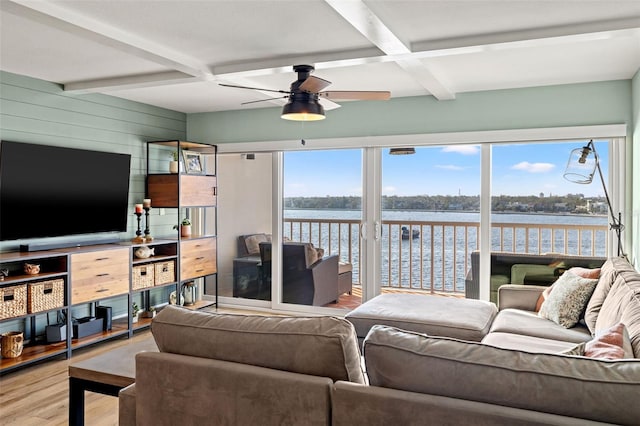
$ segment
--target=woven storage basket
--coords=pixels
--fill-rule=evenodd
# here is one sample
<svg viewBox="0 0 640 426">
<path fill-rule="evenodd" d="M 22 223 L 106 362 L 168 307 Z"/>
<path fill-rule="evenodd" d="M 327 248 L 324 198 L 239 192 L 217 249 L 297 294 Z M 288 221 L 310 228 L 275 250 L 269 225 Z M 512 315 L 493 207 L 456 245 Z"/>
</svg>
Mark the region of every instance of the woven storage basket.
<svg viewBox="0 0 640 426">
<path fill-rule="evenodd" d="M 64 279 L 57 279 L 31 283 L 28 284 L 28 313 L 34 313 L 59 308 L 64 305 Z"/>
<path fill-rule="evenodd" d="M 27 284 L 0 288 L 0 320 L 10 318 L 26 315 L 27 311 Z"/>
<path fill-rule="evenodd" d="M 166 262 L 161 262 L 155 263 L 155 285 L 160 285 L 173 282 L 175 281 L 175 261 L 168 261 Z"/>
<path fill-rule="evenodd" d="M 154 266 L 151 264 L 144 264 L 146 265 L 135 266 L 132 268 L 133 278 L 133 282 L 132 286 L 133 290 L 137 290 L 154 286 Z"/>
</svg>

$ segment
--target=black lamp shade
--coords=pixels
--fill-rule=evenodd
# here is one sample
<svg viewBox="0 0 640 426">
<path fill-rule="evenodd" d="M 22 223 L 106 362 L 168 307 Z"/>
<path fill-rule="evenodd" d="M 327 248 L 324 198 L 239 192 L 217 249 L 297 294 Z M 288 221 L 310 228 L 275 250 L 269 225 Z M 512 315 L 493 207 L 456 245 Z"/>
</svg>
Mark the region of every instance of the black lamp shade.
<svg viewBox="0 0 640 426">
<path fill-rule="evenodd" d="M 318 101 L 317 94 L 307 93 L 301 92 L 303 93 L 294 93 L 290 96 L 289 101 L 283 108 L 281 118 L 294 121 L 316 121 L 325 119 L 324 109 Z"/>
</svg>

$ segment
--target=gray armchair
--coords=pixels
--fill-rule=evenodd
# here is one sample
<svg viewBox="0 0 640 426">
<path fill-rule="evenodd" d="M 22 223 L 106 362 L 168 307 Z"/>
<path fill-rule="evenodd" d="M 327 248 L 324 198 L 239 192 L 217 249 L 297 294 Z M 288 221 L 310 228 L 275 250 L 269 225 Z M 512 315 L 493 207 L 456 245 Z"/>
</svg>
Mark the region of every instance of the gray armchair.
<svg viewBox="0 0 640 426">
<path fill-rule="evenodd" d="M 296 304 L 322 306 L 337 301 L 339 295 L 338 284 L 338 256 L 336 255 L 316 259 L 314 255 L 315 251 L 310 243 L 287 242 L 283 244 L 283 302 Z M 271 275 L 272 246 L 270 242 L 261 242 L 260 247 L 262 281 L 270 283 Z"/>
</svg>

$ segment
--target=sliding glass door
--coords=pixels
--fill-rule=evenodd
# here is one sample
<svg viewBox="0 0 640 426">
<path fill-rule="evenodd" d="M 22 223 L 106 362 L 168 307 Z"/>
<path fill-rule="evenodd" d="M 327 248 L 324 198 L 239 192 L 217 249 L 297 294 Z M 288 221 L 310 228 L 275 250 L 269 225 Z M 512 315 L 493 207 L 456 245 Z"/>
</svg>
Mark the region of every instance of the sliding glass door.
<svg viewBox="0 0 640 426">
<path fill-rule="evenodd" d="M 480 148 L 475 145 L 416 147 L 397 155 L 398 149 L 384 149 L 382 153 L 382 224 L 381 285 L 382 291 L 398 291 L 425 294 L 443 294 L 462 297 L 465 293 L 465 278 L 470 265 L 471 252 L 478 249 L 480 193 Z"/>
<path fill-rule="evenodd" d="M 608 229 L 607 204 L 598 175 L 590 186 L 568 182 L 563 176 L 570 150 L 587 145 L 588 140 L 529 142 L 523 141 L 415 145 L 411 155 L 392 155 L 385 145 L 346 149 L 286 150 L 251 154 L 238 153 L 220 154 L 218 251 L 220 294 L 243 304 L 304 311 L 349 310 L 385 291 L 404 291 L 496 300 L 492 283 L 499 274 L 491 263 L 491 251 L 528 254 L 555 253 L 582 256 L 607 256 L 615 252 L 615 241 Z M 594 141 L 615 211 L 623 211 L 624 139 Z M 609 176 L 614 161 L 617 165 Z"/>
<path fill-rule="evenodd" d="M 282 273 L 280 292 L 282 303 L 306 306 L 345 309 L 350 310 L 361 303 L 361 285 L 362 249 L 360 235 L 362 216 L 362 150 L 357 149 L 284 152 L 283 156 L 282 175 Z"/>
</svg>

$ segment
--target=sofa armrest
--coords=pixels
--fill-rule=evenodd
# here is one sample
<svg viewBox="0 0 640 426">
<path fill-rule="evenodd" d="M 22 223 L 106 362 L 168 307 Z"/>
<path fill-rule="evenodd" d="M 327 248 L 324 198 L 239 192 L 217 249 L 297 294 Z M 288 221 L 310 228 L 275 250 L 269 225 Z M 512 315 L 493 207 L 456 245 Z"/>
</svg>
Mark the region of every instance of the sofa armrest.
<svg viewBox="0 0 640 426">
<path fill-rule="evenodd" d="M 518 309 L 529 311 L 535 311 L 537 301 L 540 295 L 547 287 L 543 286 L 509 284 L 498 287 L 498 309 L 501 310 L 509 308 Z"/>
<path fill-rule="evenodd" d="M 118 405 L 119 409 L 118 424 L 120 426 L 136 426 L 136 394 L 135 383 L 120 390 L 118 396 Z"/>
</svg>

